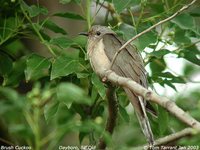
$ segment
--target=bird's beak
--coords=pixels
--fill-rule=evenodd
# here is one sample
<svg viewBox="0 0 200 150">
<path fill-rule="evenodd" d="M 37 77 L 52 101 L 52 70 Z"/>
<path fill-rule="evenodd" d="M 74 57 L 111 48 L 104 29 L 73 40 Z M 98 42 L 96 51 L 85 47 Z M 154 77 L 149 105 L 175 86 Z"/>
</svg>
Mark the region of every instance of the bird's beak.
<svg viewBox="0 0 200 150">
<path fill-rule="evenodd" d="M 87 35 L 89 35 L 88 32 L 80 32 L 79 35 L 89 36 Z"/>
</svg>

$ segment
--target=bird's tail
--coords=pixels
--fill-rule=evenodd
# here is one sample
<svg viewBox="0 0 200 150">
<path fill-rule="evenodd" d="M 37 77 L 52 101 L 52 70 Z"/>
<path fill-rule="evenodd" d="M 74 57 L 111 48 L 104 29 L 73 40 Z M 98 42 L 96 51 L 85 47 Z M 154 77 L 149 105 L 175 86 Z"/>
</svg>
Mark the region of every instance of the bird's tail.
<svg viewBox="0 0 200 150">
<path fill-rule="evenodd" d="M 126 88 L 124 88 L 125 91 L 132 104 L 133 105 L 138 119 L 143 132 L 148 142 L 152 147 L 154 143 L 154 141 L 153 134 L 151 128 L 146 112 L 145 104 L 143 98 L 135 95 L 135 94 L 128 89 Z"/>
</svg>

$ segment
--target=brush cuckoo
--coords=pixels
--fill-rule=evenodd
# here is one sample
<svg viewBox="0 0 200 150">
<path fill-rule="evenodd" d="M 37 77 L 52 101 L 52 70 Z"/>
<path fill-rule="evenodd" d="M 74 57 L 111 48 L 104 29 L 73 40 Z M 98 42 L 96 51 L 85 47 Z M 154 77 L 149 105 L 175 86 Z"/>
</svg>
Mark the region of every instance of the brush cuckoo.
<svg viewBox="0 0 200 150">
<path fill-rule="evenodd" d="M 92 67 L 96 74 L 100 76 L 103 71 L 110 69 L 120 76 L 130 78 L 144 87 L 147 88 L 147 83 L 146 72 L 144 66 L 143 60 L 140 54 L 137 50 L 135 46 L 129 45 L 119 53 L 114 62 L 111 69 L 110 67 L 113 57 L 119 49 L 125 42 L 116 35 L 116 33 L 107 27 L 98 25 L 97 25 L 91 27 L 88 33 L 79 33 L 88 37 L 87 48 L 87 54 L 90 61 Z M 136 114 L 143 132 L 149 144 L 152 145 L 154 140 L 149 121 L 147 117 L 146 110 L 148 110 L 147 104 L 144 99 L 128 89 L 129 88 L 123 87 L 130 101 L 134 107 Z"/>
</svg>

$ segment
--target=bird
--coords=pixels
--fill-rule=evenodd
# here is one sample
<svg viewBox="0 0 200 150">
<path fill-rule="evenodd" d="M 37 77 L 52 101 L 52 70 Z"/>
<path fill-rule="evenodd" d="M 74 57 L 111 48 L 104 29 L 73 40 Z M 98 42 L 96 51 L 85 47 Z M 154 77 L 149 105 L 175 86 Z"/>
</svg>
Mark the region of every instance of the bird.
<svg viewBox="0 0 200 150">
<path fill-rule="evenodd" d="M 140 53 L 135 46 L 130 44 L 125 47 L 118 55 L 115 60 L 111 68 L 111 64 L 115 54 L 121 47 L 125 42 L 125 41 L 120 38 L 114 31 L 109 28 L 105 26 L 95 25 L 90 28 L 88 32 L 79 33 L 88 37 L 87 44 L 87 55 L 90 62 L 92 68 L 97 75 L 101 78 L 101 73 L 105 71 L 110 69 L 120 76 L 132 79 L 139 84 L 148 89 L 147 76 L 145 69 L 143 60 Z M 148 109 L 151 113 L 151 108 L 146 107 L 149 106 L 145 100 L 140 96 L 139 96 L 126 87 L 123 87 L 124 90 L 128 97 L 128 98 L 133 106 L 140 125 L 149 145 L 154 145 L 154 139 L 150 124 L 146 112 Z"/>
</svg>

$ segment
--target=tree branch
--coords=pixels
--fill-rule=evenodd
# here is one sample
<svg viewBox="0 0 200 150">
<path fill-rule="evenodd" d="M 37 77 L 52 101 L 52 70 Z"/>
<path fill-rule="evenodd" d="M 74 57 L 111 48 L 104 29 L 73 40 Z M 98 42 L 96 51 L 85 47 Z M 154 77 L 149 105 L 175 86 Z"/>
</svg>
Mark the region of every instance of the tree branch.
<svg viewBox="0 0 200 150">
<path fill-rule="evenodd" d="M 108 70 L 106 71 L 100 73 L 100 74 L 102 78 L 102 81 L 106 81 L 107 80 L 113 83 L 120 86 L 129 88 L 129 89 L 138 95 L 142 96 L 143 98 L 152 102 L 156 103 L 161 106 L 168 110 L 169 112 L 175 116 L 180 120 L 199 132 L 200 132 L 200 123 L 187 113 L 182 110 L 181 108 L 176 105 L 174 101 L 171 100 L 166 97 L 162 97 L 151 91 L 145 88 L 129 78 L 125 78 L 118 75 L 114 72 L 112 70 Z"/>
<path fill-rule="evenodd" d="M 118 109 L 117 99 L 115 89 L 115 87 L 114 87 L 108 83 L 107 86 L 108 84 L 107 94 L 106 92 L 108 103 L 108 117 L 105 130 L 106 131 L 110 133 L 111 136 L 112 134 L 116 124 Z M 102 149 L 101 150 L 106 148 L 106 144 L 103 138 L 100 138 L 98 146 L 98 149 Z"/>
<path fill-rule="evenodd" d="M 179 140 L 181 138 L 191 135 L 195 134 L 195 132 L 193 128 L 186 128 L 180 131 L 164 137 L 156 140 L 155 142 L 155 146 L 157 146 L 167 144 L 171 142 L 173 142 Z"/>
<path fill-rule="evenodd" d="M 154 147 L 156 147 L 160 146 L 165 145 L 178 140 L 184 137 L 196 134 L 196 133 L 193 128 L 186 128 L 180 131 L 164 137 L 162 138 L 160 138 L 156 140 L 155 141 Z M 144 145 L 142 146 L 136 147 L 133 149 L 138 150 L 144 149 L 146 150 L 151 147 L 148 146 L 150 145 Z"/>
<path fill-rule="evenodd" d="M 190 6 L 194 4 L 197 0 L 193 0 L 192 2 L 184 6 L 179 10 L 175 13 L 169 17 L 165 19 L 160 21 L 160 22 L 157 23 L 145 30 L 141 32 L 129 40 L 120 47 L 120 48 L 115 54 L 113 58 L 110 66 L 111 69 L 118 55 L 126 46 L 139 37 L 146 33 L 150 31 L 154 28 L 168 21 L 173 19 L 174 18 L 179 14 L 190 7 Z"/>
</svg>

